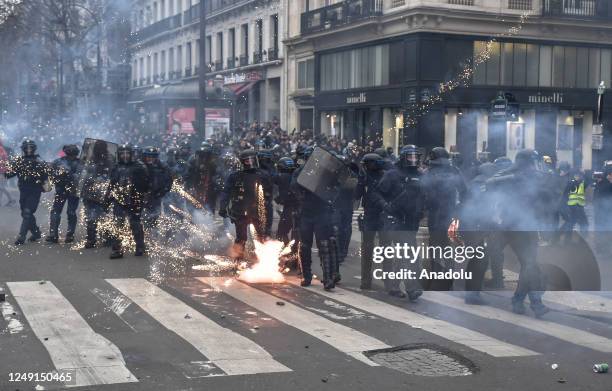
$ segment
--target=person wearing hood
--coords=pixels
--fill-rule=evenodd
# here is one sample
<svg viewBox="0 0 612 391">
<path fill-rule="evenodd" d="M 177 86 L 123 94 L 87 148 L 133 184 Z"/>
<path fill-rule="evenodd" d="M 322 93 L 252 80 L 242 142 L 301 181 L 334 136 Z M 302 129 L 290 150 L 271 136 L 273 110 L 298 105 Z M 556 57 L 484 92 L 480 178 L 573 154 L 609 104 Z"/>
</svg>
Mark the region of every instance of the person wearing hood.
<svg viewBox="0 0 612 391">
<path fill-rule="evenodd" d="M 48 181 L 49 176 L 47 164 L 36 153 L 37 147 L 35 142 L 31 139 L 26 139 L 21 143 L 22 155 L 11 160 L 8 169 L 4 174 L 7 179 L 17 176 L 18 180 L 18 186 L 20 194 L 19 201 L 21 211 L 22 221 L 15 245 L 23 245 L 26 239 L 27 233 L 31 231 L 30 241 L 33 242 L 41 239 L 41 233 L 36 221 L 35 214 L 40 202 L 42 192 L 45 191 L 44 186 Z"/>
<path fill-rule="evenodd" d="M 538 318 L 550 311 L 542 302 L 544 284 L 541 271 L 537 261 L 537 253 L 539 236 L 538 232 L 541 227 L 541 212 L 544 200 L 549 196 L 545 193 L 550 190 L 543 187 L 544 175 L 538 168 L 540 158 L 536 151 L 529 149 L 525 149 L 518 152 L 514 163 L 511 167 L 496 174 L 485 183 L 486 191 L 495 193 L 496 206 L 504 239 L 514 252 L 521 266 L 518 284 L 511 301 L 513 313 L 526 314 L 524 300 L 529 295 L 531 309 Z"/>
<path fill-rule="evenodd" d="M 429 240 L 430 246 L 439 246 L 443 248 L 450 245 L 448 234 L 448 229 L 452 221 L 458 217 L 461 204 L 466 194 L 467 188 L 463 177 L 457 168 L 452 165 L 448 151 L 442 147 L 436 147 L 431 150 L 429 157 L 428 168 L 423 178 L 423 186 L 425 193 L 425 210 L 428 218 Z M 441 258 L 432 260 L 432 272 L 445 272 L 454 267 L 454 260 L 450 259 Z M 435 290 L 448 290 L 452 289 L 453 280 L 431 280 L 429 288 Z"/>
</svg>

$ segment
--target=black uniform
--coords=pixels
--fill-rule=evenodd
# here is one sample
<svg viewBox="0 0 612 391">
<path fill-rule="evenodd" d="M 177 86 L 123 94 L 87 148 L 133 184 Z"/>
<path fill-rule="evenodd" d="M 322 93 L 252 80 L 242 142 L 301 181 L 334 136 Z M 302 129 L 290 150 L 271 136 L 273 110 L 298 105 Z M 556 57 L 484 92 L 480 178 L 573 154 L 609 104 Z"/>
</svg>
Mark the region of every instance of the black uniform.
<svg viewBox="0 0 612 391">
<path fill-rule="evenodd" d="M 274 185 L 277 187 L 278 195 L 275 199 L 276 203 L 283 207 L 278 224 L 277 231 L 277 239 L 288 245 L 291 233 L 291 239 L 295 241 L 296 248 L 299 241 L 298 224 L 298 219 L 297 215 L 299 210 L 299 203 L 296 196 L 291 189 L 291 182 L 293 173 L 296 167 L 293 159 L 287 157 L 280 159 L 278 173 L 273 178 Z"/>
<path fill-rule="evenodd" d="M 147 194 L 143 210 L 143 224 L 148 228 L 156 226 L 162 211 L 162 199 L 168 194 L 172 187 L 173 180 L 172 173 L 168 166 L 158 160 L 150 163 L 146 162 L 148 158 L 147 155 L 147 150 L 144 154 L 145 163 L 149 180 L 149 191 Z"/>
<path fill-rule="evenodd" d="M 20 195 L 19 203 L 21 211 L 22 221 L 18 235 L 15 244 L 18 245 L 24 244 L 28 232 L 31 232 L 30 241 L 35 241 L 41 238 L 40 230 L 36 222 L 35 214 L 39 204 L 42 192 L 44 191 L 43 185 L 48 179 L 48 165 L 35 154 L 36 146 L 34 142 L 30 140 L 25 140 L 22 144 L 23 156 L 12 159 L 9 164 L 9 168 L 5 175 L 7 179 L 17 176 Z"/>
<path fill-rule="evenodd" d="M 544 286 L 540 269 L 537 262 L 538 232 L 541 228 L 541 212 L 544 206 L 543 201 L 549 197 L 545 192 L 550 191 L 541 186 L 544 181 L 543 173 L 537 171 L 535 163 L 538 158 L 537 152 L 530 150 L 522 150 L 517 154 L 515 163 L 512 167 L 497 174 L 486 182 L 487 191 L 492 190 L 496 192 L 497 204 L 501 225 L 505 239 L 516 255 L 521 266 L 518 285 L 512 299 L 513 311 L 520 314 L 525 312 L 524 303 L 525 297 L 529 295 L 531 307 L 538 317 L 549 311 L 542 303 L 542 297 Z"/>
<path fill-rule="evenodd" d="M 149 180 L 146 167 L 141 163 L 132 159 L 127 160 L 119 158 L 119 163 L 112 171 L 110 181 L 110 199 L 112 203 L 112 208 L 115 221 L 115 230 L 113 240 L 111 258 L 119 258 L 123 256 L 122 243 L 122 239 L 119 235 L 127 218 L 136 246 L 136 250 L 135 254 L 139 256 L 144 254 L 145 248 L 143 228 L 141 220 L 141 216 L 144 200 L 146 195 L 149 190 Z M 122 148 L 119 148 L 118 155 L 122 154 Z"/>
<path fill-rule="evenodd" d="M 312 276 L 312 263 L 311 250 L 313 242 L 313 234 L 315 236 L 323 273 L 323 283 L 326 290 L 333 289 L 338 277 L 338 267 L 337 252 L 332 246 L 332 240 L 334 236 L 332 216 L 333 216 L 333 205 L 323 200 L 313 193 L 305 189 L 297 183 L 297 179 L 303 167 L 300 167 L 293 175 L 291 187 L 294 194 L 297 194 L 300 201 L 299 224 L 299 228 L 300 244 L 298 252 L 299 261 L 302 275 L 302 285 L 307 286 L 311 284 Z"/>
<path fill-rule="evenodd" d="M 185 184 L 186 188 L 202 207 L 208 211 L 214 213 L 216 202 L 216 181 L 217 171 L 215 158 L 212 151 L 212 146 L 203 146 L 200 150 L 196 151 L 194 157 L 189 161 L 187 171 L 185 178 Z"/>
<path fill-rule="evenodd" d="M 393 246 L 406 243 L 411 246 L 416 245 L 416 237 L 423 212 L 424 193 L 420 173 L 417 166 L 419 155 L 416 146 L 405 146 L 400 153 L 400 159 L 393 169 L 386 171 L 379 183 L 372 199 L 378 209 L 382 210 L 384 229 L 382 240 L 385 246 Z M 386 289 L 390 295 L 403 297 L 405 294 L 400 291 L 400 282 L 403 281 L 406 292 L 411 300 L 416 300 L 422 293 L 421 287 L 418 278 L 421 268 L 420 260 L 409 260 L 405 258 L 395 259 L 386 258 L 383 262 L 383 272 L 397 272 L 403 269 L 412 270 L 417 278 L 395 279 L 385 278 L 384 281 Z"/>
<path fill-rule="evenodd" d="M 443 248 L 450 245 L 450 241 L 448 237 L 448 229 L 453 219 L 458 217 L 460 204 L 465 196 L 467 189 L 463 177 L 457 168 L 451 164 L 448 152 L 443 148 L 437 147 L 431 150 L 429 167 L 423 178 L 423 183 L 426 198 L 425 207 L 428 218 L 429 240 L 429 246 L 439 246 Z M 432 272 L 444 272 L 454 267 L 454 259 L 432 259 Z M 430 288 L 436 290 L 450 290 L 452 286 L 452 280 L 439 280 L 431 280 Z"/>
<path fill-rule="evenodd" d="M 387 162 L 377 154 L 368 154 L 363 157 L 362 163 L 364 168 L 360 173 L 355 194 L 356 199 L 361 199 L 364 212 L 362 216 L 359 216 L 359 229 L 362 235 L 361 242 L 361 289 L 371 289 L 372 277 L 372 256 L 375 242 L 377 235 L 380 241 L 380 235 L 383 228 L 383 220 L 381 217 L 383 213 L 382 205 L 376 202 L 376 197 L 377 187 L 384 174 L 384 170 L 387 166 Z"/>
<path fill-rule="evenodd" d="M 53 181 L 55 185 L 55 194 L 50 216 L 50 229 L 47 241 L 53 243 L 57 243 L 58 239 L 58 231 L 61 219 L 61 214 L 65 204 L 67 204 L 67 222 L 66 243 L 73 242 L 77 221 L 77 210 L 79 203 L 77 192 L 78 177 L 81 169 L 81 164 L 78 158 L 79 149 L 74 145 L 69 145 L 64 147 L 65 156 L 54 161 L 51 166 L 51 173 Z"/>
<path fill-rule="evenodd" d="M 244 251 L 244 245 L 247 240 L 247 232 L 249 225 L 253 224 L 257 236 L 257 240 L 261 241 L 270 236 L 268 221 L 274 217 L 269 213 L 271 209 L 273 186 L 271 178 L 264 172 L 257 167 L 255 151 L 249 150 L 241 153 L 242 170 L 229 174 L 221 198 L 219 213 L 221 217 L 229 217 L 235 225 L 236 235 L 234 253 L 235 258 L 242 258 Z"/>
</svg>

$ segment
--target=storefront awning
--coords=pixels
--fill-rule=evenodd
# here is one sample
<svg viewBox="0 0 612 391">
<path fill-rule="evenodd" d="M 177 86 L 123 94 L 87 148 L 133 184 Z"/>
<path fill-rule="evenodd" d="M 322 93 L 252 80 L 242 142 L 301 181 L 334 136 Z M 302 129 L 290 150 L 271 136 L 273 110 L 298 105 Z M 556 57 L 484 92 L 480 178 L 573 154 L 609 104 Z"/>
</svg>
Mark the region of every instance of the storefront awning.
<svg viewBox="0 0 612 391">
<path fill-rule="evenodd" d="M 127 104 L 136 104 L 143 103 L 144 94 L 148 90 L 144 89 L 136 89 L 138 90 L 133 90 L 129 91 L 127 99 Z"/>
<path fill-rule="evenodd" d="M 134 104 L 139 103 L 163 100 L 197 100 L 199 96 L 199 85 L 198 80 L 192 80 L 174 84 L 160 85 L 148 88 L 129 91 L 128 99 L 128 103 Z M 206 92 L 208 97 L 214 99 L 219 95 L 215 87 L 211 86 L 206 86 Z M 225 99 L 232 99 L 234 94 L 232 88 L 224 87 L 222 93 Z"/>
<path fill-rule="evenodd" d="M 238 96 L 247 92 L 259 81 L 251 81 L 249 82 L 232 84 L 228 85 L 226 85 L 226 87 L 232 90 L 236 96 Z"/>
</svg>

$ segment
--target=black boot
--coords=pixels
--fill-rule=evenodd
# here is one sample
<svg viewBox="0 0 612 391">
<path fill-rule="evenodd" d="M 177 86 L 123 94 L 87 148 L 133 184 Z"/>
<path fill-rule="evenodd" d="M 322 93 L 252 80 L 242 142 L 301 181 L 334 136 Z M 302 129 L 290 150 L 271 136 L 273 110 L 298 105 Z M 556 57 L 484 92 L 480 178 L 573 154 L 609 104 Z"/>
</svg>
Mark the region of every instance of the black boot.
<svg viewBox="0 0 612 391">
<path fill-rule="evenodd" d="M 113 250 L 111 253 L 109 258 L 112 259 L 116 259 L 123 258 L 124 253 L 120 250 Z"/>
<path fill-rule="evenodd" d="M 324 289 L 328 291 L 335 288 L 334 275 L 335 269 L 332 264 L 329 245 L 329 241 L 321 241 L 320 244 L 319 253 L 322 271 L 323 271 L 323 280 Z"/>
<path fill-rule="evenodd" d="M 340 268 L 339 244 L 335 237 L 330 240 L 330 268 L 332 271 L 332 277 L 335 285 L 341 281 Z"/>
<path fill-rule="evenodd" d="M 74 234 L 72 233 L 68 233 L 65 238 L 64 242 L 66 243 L 70 243 L 74 242 Z"/>
<path fill-rule="evenodd" d="M 18 236 L 14 243 L 17 246 L 24 245 L 25 243 L 25 238 L 21 236 Z"/>
<path fill-rule="evenodd" d="M 45 242 L 55 244 L 59 242 L 59 238 L 58 238 L 57 234 L 51 233 L 45 238 Z"/>
</svg>

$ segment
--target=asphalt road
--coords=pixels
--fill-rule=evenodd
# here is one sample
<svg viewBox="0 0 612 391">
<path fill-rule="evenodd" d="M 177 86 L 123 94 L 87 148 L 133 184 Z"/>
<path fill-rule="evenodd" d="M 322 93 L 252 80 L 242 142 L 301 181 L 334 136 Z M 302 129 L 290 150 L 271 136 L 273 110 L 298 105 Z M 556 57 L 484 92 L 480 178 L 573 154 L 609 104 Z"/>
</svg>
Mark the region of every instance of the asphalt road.
<svg viewBox="0 0 612 391">
<path fill-rule="evenodd" d="M 247 284 L 234 279 L 229 272 L 201 270 L 202 253 L 182 261 L 167 255 L 185 248 L 155 247 L 147 258 L 108 259 L 109 248 L 85 250 L 76 245 L 34 243 L 18 248 L 12 246 L 19 219 L 18 209 L 0 207 L 0 286 L 6 294 L 0 321 L 0 390 L 67 389 L 62 383 L 37 381 L 11 382 L 17 374 L 54 372 L 77 375 L 75 390 L 230 390 L 449 390 L 612 390 L 612 374 L 594 374 L 593 363 L 612 362 L 612 295 L 608 293 L 549 293 L 545 297 L 554 310 L 543 320 L 511 314 L 507 292 L 485 292 L 489 306 L 464 306 L 460 293 L 426 293 L 417 304 L 389 297 L 378 288 L 368 292 L 359 291 L 359 259 L 353 255 L 342 268 L 343 284 L 332 293 L 325 293 L 317 282 L 310 290 L 294 285 L 295 276 L 279 284 Z M 225 238 L 202 239 L 201 248 L 218 253 L 230 243 Z M 42 227 L 46 228 L 47 212 L 43 206 L 38 214 Z"/>
</svg>

